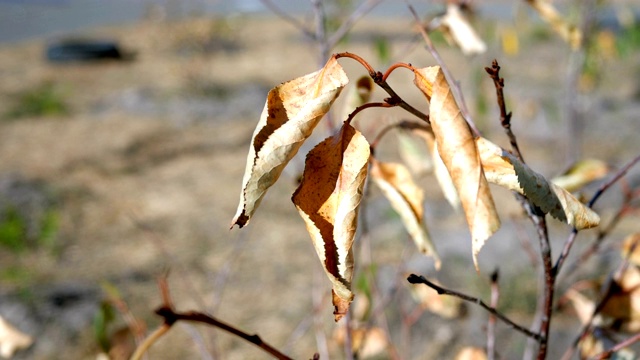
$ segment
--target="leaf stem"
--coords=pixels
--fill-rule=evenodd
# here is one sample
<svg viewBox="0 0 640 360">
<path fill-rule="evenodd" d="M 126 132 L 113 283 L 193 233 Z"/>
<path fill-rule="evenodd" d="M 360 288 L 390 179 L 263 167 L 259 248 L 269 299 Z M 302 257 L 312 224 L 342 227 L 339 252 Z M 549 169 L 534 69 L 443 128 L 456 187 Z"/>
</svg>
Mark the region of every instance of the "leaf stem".
<svg viewBox="0 0 640 360">
<path fill-rule="evenodd" d="M 466 301 L 473 303 L 483 308 L 490 313 L 516 330 L 527 336 L 532 338 L 539 342 L 543 341 L 541 334 L 535 333 L 517 324 L 508 318 L 493 307 L 487 305 L 480 299 L 455 291 L 441 287 L 431 282 L 424 277 L 412 274 L 406 279 L 413 284 L 424 284 L 435 290 L 440 295 L 445 295 L 454 296 Z"/>
<path fill-rule="evenodd" d="M 384 78 L 384 76 L 380 71 L 375 71 L 367 61 L 355 54 L 348 52 L 338 53 L 333 55 L 337 59 L 345 57 L 355 60 L 365 67 L 371 77 L 377 85 L 390 95 L 390 98 L 386 99 L 385 101 L 400 107 L 422 120 L 430 125 L 429 115 L 423 113 L 407 103 L 391 88 Z M 397 65 L 399 68 L 401 65 Z"/>
</svg>

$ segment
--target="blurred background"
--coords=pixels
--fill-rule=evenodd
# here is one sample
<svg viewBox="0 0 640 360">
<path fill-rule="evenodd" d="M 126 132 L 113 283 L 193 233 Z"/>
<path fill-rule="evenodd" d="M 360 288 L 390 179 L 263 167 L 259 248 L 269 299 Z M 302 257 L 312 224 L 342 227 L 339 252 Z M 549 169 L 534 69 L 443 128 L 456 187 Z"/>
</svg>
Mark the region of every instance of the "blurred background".
<svg viewBox="0 0 640 360">
<path fill-rule="evenodd" d="M 269 192 L 248 228 L 228 230 L 237 205 L 249 144 L 270 87 L 321 68 L 331 52 L 351 51 L 365 58 L 380 72 L 399 60 L 421 68 L 437 64 L 420 37 L 404 1 L 318 0 L 323 13 L 309 1 L 121 0 L 0 0 L 0 317 L 31 338 L 33 344 L 12 354 L 14 359 L 127 359 L 140 340 L 162 322 L 152 311 L 162 303 L 156 279 L 166 274 L 177 309 L 205 311 L 250 333 L 254 333 L 294 358 L 344 358 L 342 326 L 333 323 L 330 289 L 304 225 L 289 200 L 304 166 L 304 154 L 332 131 L 328 123 L 321 125 Z M 524 1 L 462 1 L 464 15 L 485 45 L 484 51 L 465 52 L 436 24 L 448 8 L 444 1 L 411 1 L 431 33 L 434 44 L 461 87 L 468 109 L 484 136 L 505 147 L 509 144 L 500 126 L 494 85 L 483 69 L 497 58 L 502 68 L 508 109 L 513 111 L 513 128 L 529 166 L 548 177 L 561 174 L 578 159 L 596 158 L 614 170 L 638 154 L 640 100 L 639 1 L 554 1 L 564 20 L 582 31 L 586 42 L 573 48 Z M 449 286 L 488 299 L 490 273 L 500 269 L 501 309 L 517 322 L 529 326 L 535 312 L 539 270 L 536 233 L 508 191 L 494 189 L 504 226 L 480 252 L 480 274 L 473 269 L 469 234 L 462 216 L 445 201 L 428 164 L 415 176 L 425 190 L 425 220 L 443 260 L 443 268 L 436 273 L 432 260 L 419 255 L 394 211 L 374 187 L 369 189 L 356 251 L 354 323 L 364 329 L 380 329 L 367 357 L 413 359 L 452 359 L 464 346 L 484 347 L 486 342 L 486 313 L 470 306 L 462 312 L 456 303 L 439 312 L 415 300 L 404 280 L 409 271 L 428 275 Z M 150 349 L 149 359 L 259 359 L 268 357 L 256 347 L 216 329 L 180 323 Z M 558 299 L 575 282 L 601 278 L 620 263 L 619 244 L 626 235 L 637 231 L 638 213 L 630 210 L 607 235 L 613 241 L 577 270 L 559 279 Z M 559 358 L 581 326 L 569 301 L 559 301 L 559 315 L 552 324 L 551 358 Z M 383 126 L 412 117 L 399 109 L 368 110 L 358 116 L 358 128 L 372 141 Z M 429 105 L 413 86 L 411 74 L 398 69 L 388 81 L 406 101 L 426 112 Z M 520 357 L 527 348 L 526 338 L 499 324 L 496 345 L 503 358 Z M 404 140 L 388 134 L 375 154 L 383 160 L 398 160 L 406 148 Z M 595 209 L 609 222 L 624 201 L 621 188 L 615 186 Z M 552 245 L 556 257 L 571 229 L 551 220 Z M 368 73 L 354 61 L 341 59 L 352 83 Z M 572 263 L 598 233 L 591 231 L 583 233 L 568 263 Z M 343 121 L 345 100 L 335 104 L 334 121 Z M 587 199 L 601 183 L 597 181 L 582 190 Z M 386 94 L 375 88 L 372 99 L 380 101 Z M 640 179 L 635 171 L 628 180 L 631 187 Z M 317 30 L 322 23 L 325 41 Z"/>
</svg>

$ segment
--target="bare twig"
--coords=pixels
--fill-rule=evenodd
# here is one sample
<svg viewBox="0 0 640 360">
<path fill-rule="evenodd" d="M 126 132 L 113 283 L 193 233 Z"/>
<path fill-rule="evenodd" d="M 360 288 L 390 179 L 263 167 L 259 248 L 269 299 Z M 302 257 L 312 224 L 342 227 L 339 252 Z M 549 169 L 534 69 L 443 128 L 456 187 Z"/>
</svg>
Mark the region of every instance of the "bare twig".
<svg viewBox="0 0 640 360">
<path fill-rule="evenodd" d="M 383 1 L 381 0 L 368 0 L 363 3 L 350 15 L 348 19 L 344 21 L 341 25 L 327 40 L 328 47 L 331 48 L 335 47 L 339 41 L 341 41 L 354 25 L 354 24 L 368 13 L 380 3 Z"/>
<path fill-rule="evenodd" d="M 508 318 L 493 307 L 489 306 L 480 299 L 455 291 L 443 288 L 431 282 L 424 277 L 412 274 L 406 279 L 413 284 L 424 284 L 435 290 L 440 295 L 447 295 L 454 296 L 466 301 L 476 304 L 495 316 L 499 319 L 519 332 L 540 342 L 544 340 L 541 334 L 533 332 L 517 324 Z"/>
<path fill-rule="evenodd" d="M 546 358 L 550 325 L 553 308 L 553 299 L 555 288 L 555 275 L 553 268 L 551 249 L 546 221 L 544 212 L 527 198 L 521 195 L 516 193 L 516 198 L 521 204 L 527 213 L 533 224 L 538 234 L 543 270 L 542 306 L 540 308 L 540 329 L 539 333 L 542 339 L 539 344 L 537 359 L 542 360 Z M 504 94 L 502 90 L 504 86 L 504 81 L 499 75 L 500 68 L 496 59 L 492 64 L 492 68 L 484 68 L 493 80 L 496 88 L 497 98 L 501 116 L 500 120 L 501 124 L 508 136 L 513 150 L 518 158 L 524 163 L 523 157 L 519 149 L 516 138 L 511 129 L 511 112 L 507 112 L 504 99 Z"/>
<path fill-rule="evenodd" d="M 191 311 L 179 313 L 175 311 L 171 299 L 167 282 L 165 277 L 158 279 L 158 283 L 163 301 L 163 305 L 154 312 L 165 319 L 163 324 L 150 335 L 145 340 L 136 350 L 130 360 L 139 360 L 149 348 L 177 322 L 182 321 L 201 323 L 213 326 L 230 333 L 247 341 L 257 346 L 277 359 L 290 360 L 290 358 L 262 340 L 257 334 L 250 335 L 205 313 Z"/>
<path fill-rule="evenodd" d="M 261 0 L 262 4 L 275 14 L 279 16 L 291 24 L 308 38 L 313 41 L 317 41 L 317 37 L 315 33 L 309 29 L 301 22 L 283 10 L 270 0 Z"/>
<path fill-rule="evenodd" d="M 499 71 L 501 70 L 497 60 L 493 59 L 491 68 L 485 66 L 485 70 L 489 75 L 493 81 L 496 89 L 497 100 L 500 111 L 500 121 L 509 139 L 512 150 L 520 161 L 525 162 L 519 149 L 516 138 L 511 129 L 511 122 L 512 112 L 507 112 L 505 103 L 503 90 L 504 86 L 504 79 L 500 77 Z"/>
<path fill-rule="evenodd" d="M 489 316 L 487 328 L 487 356 L 489 360 L 495 360 L 495 333 L 496 317 L 494 314 L 490 314 Z M 490 307 L 497 308 L 500 294 L 498 282 L 499 278 L 499 273 L 497 268 L 491 275 L 491 294 Z"/>
<path fill-rule="evenodd" d="M 606 351 L 591 358 L 591 359 L 595 360 L 599 360 L 610 359 L 612 355 L 616 352 L 621 350 L 635 343 L 640 341 L 640 332 L 635 335 L 617 344 L 610 349 Z"/>
<path fill-rule="evenodd" d="M 615 174 L 606 182 L 602 184 L 587 205 L 591 209 L 598 199 L 614 184 L 619 180 L 635 165 L 640 161 L 640 155 L 638 155 Z M 561 254 L 557 260 L 553 270 L 555 275 L 557 275 L 562 267 L 574 242 L 578 232 L 578 231 L 575 227 L 565 243 Z"/>
<path fill-rule="evenodd" d="M 342 52 L 334 55 L 336 59 L 344 57 L 350 58 L 357 61 L 365 67 L 369 73 L 369 75 L 374 81 L 378 85 L 390 95 L 390 97 L 384 100 L 391 105 L 400 107 L 414 115 L 428 124 L 430 124 L 429 115 L 425 114 L 421 112 L 404 101 L 389 85 L 381 72 L 375 71 L 369 63 L 358 55 L 348 52 Z M 410 64 L 392 65 L 392 67 L 410 67 Z"/>
</svg>

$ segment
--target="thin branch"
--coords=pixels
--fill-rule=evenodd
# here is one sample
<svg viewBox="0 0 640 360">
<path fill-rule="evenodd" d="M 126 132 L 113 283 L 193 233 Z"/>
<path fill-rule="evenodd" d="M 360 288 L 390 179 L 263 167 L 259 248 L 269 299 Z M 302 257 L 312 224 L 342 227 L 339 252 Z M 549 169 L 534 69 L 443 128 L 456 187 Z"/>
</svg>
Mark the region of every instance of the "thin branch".
<svg viewBox="0 0 640 360">
<path fill-rule="evenodd" d="M 360 112 L 368 108 L 387 108 L 395 106 L 397 105 L 395 105 L 385 101 L 386 102 L 380 102 L 368 103 L 361 105 L 356 108 L 350 113 L 345 121 L 345 123 L 350 124 L 354 117 Z"/>
<path fill-rule="evenodd" d="M 495 360 L 495 335 L 496 317 L 494 314 L 490 314 L 489 316 L 487 328 L 487 356 L 489 360 Z M 491 274 L 491 294 L 490 307 L 497 308 L 500 294 L 498 281 L 499 277 L 498 268 Z"/>
<path fill-rule="evenodd" d="M 604 352 L 593 357 L 592 359 L 597 360 L 610 359 L 612 355 L 616 352 L 621 350 L 635 343 L 640 341 L 640 332 L 635 335 L 617 344 L 610 349 Z"/>
<path fill-rule="evenodd" d="M 391 98 L 385 99 L 386 102 L 400 107 L 427 123 L 430 124 L 429 115 L 423 113 L 405 102 L 389 85 L 383 77 L 385 76 L 381 72 L 375 71 L 367 61 L 355 54 L 347 52 L 338 53 L 333 55 L 338 59 L 343 57 L 350 58 L 357 61 L 365 67 L 369 73 L 370 77 L 374 80 L 375 83 L 389 94 Z"/>
<path fill-rule="evenodd" d="M 541 334 L 535 333 L 517 324 L 511 320 L 494 308 L 487 305 L 480 299 L 455 291 L 443 288 L 431 282 L 424 277 L 412 274 L 406 280 L 413 284 L 424 284 L 435 290 L 440 295 L 445 295 L 454 296 L 466 301 L 477 304 L 516 330 L 527 336 L 532 338 L 539 342 L 543 341 Z"/>
<path fill-rule="evenodd" d="M 171 325 L 164 323 L 152 333 L 138 346 L 133 354 L 129 360 L 140 360 L 151 346 L 159 339 L 171 329 Z"/>
<path fill-rule="evenodd" d="M 360 5 L 350 16 L 347 20 L 344 21 L 341 25 L 326 41 L 329 48 L 335 47 L 337 43 L 341 41 L 354 25 L 354 24 L 368 13 L 380 3 L 383 1 L 381 0 L 368 0 Z"/>
<path fill-rule="evenodd" d="M 165 276 L 158 280 L 158 283 L 163 301 L 163 305 L 154 311 L 156 314 L 163 317 L 164 321 L 162 325 L 146 338 L 144 342 L 137 348 L 130 360 L 139 360 L 154 343 L 163 335 L 168 332 L 173 325 L 179 321 L 195 322 L 207 324 L 213 326 L 230 333 L 247 341 L 257 346 L 277 359 L 290 360 L 290 358 L 262 340 L 257 334 L 252 335 L 248 334 L 205 313 L 190 311 L 181 313 L 174 310 L 167 282 Z"/>
<path fill-rule="evenodd" d="M 310 30 L 301 22 L 283 10 L 270 0 L 260 0 L 262 4 L 275 14 L 279 16 L 283 19 L 291 24 L 297 29 L 303 33 L 308 38 L 313 41 L 317 41 L 316 34 Z"/>
<path fill-rule="evenodd" d="M 640 155 L 638 155 L 615 174 L 606 182 L 602 184 L 587 205 L 591 209 L 598 199 L 614 184 L 618 181 L 635 165 L 640 161 Z M 555 275 L 557 275 L 562 267 L 574 242 L 578 232 L 578 230 L 574 228 L 564 245 L 563 249 L 560 256 L 557 260 L 553 270 Z"/>
<path fill-rule="evenodd" d="M 485 70 L 489 75 L 493 81 L 496 89 L 497 100 L 500 111 L 500 121 L 509 139 L 513 151 L 519 160 L 525 163 L 521 153 L 515 136 L 511 129 L 511 122 L 512 112 L 507 112 L 506 107 L 503 90 L 504 86 L 504 79 L 500 77 L 499 71 L 501 70 L 497 60 L 493 59 L 491 68 L 485 66 Z"/>
<path fill-rule="evenodd" d="M 159 316 L 163 317 L 166 325 L 171 325 L 178 321 L 183 321 L 203 323 L 213 326 L 239 337 L 257 346 L 277 359 L 291 359 L 273 347 L 262 340 L 259 335 L 255 334 L 251 335 L 242 331 L 211 316 L 200 312 L 190 311 L 182 313 L 176 312 L 171 308 L 166 306 L 162 306 L 155 311 Z"/>
<path fill-rule="evenodd" d="M 481 136 L 480 132 L 472 119 L 465 102 L 462 93 L 459 82 L 455 80 L 455 79 L 445 63 L 435 48 L 428 34 L 423 26 L 417 13 L 413 6 L 407 3 L 409 9 L 412 14 L 420 32 L 426 44 L 428 50 L 439 65 L 449 84 L 452 84 L 451 88 L 457 101 L 461 113 L 469 125 L 469 126 L 476 136 Z"/>
</svg>

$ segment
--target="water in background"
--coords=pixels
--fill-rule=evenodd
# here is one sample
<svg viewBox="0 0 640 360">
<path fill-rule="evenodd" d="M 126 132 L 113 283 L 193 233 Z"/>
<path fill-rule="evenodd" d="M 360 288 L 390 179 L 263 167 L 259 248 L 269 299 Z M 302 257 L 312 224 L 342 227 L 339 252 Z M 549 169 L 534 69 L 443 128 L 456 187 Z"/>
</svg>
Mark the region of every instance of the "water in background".
<svg viewBox="0 0 640 360">
<path fill-rule="evenodd" d="M 260 0 L 0 0 L 0 45 L 33 38 L 44 37 L 48 38 L 76 33 L 81 30 L 97 26 L 111 25 L 136 21 L 159 12 L 170 19 L 205 14 L 225 16 L 246 13 L 267 13 Z M 371 14 L 375 16 L 409 16 L 405 3 L 398 0 L 386 0 L 376 7 Z M 296 14 L 310 13 L 309 0 L 273 0 L 276 4 L 288 12 Z M 442 4 L 431 0 L 413 0 L 412 4 L 422 13 L 443 8 Z M 514 7 L 507 1 L 502 1 L 502 5 L 496 6 L 497 0 L 486 6 L 495 7 L 489 11 L 492 15 L 509 16 Z"/>
</svg>

